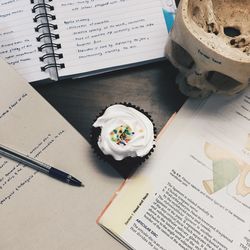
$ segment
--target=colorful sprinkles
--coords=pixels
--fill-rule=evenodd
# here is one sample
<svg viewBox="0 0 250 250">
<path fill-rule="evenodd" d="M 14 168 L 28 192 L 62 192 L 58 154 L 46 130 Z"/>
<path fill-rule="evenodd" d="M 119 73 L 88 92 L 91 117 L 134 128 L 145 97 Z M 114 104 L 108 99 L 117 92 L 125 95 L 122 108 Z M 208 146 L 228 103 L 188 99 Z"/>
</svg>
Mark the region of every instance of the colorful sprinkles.
<svg viewBox="0 0 250 250">
<path fill-rule="evenodd" d="M 120 126 L 116 128 L 111 132 L 110 133 L 110 137 L 111 141 L 115 142 L 117 145 L 121 145 L 126 146 L 128 143 L 132 138 L 135 133 L 132 130 L 128 125 L 120 125 Z"/>
</svg>

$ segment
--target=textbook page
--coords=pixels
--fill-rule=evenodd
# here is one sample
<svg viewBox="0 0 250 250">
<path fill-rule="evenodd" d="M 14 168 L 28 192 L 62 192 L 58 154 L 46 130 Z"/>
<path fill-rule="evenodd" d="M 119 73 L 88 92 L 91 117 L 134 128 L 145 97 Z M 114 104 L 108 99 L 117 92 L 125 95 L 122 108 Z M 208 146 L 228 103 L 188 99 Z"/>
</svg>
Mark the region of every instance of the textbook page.
<svg viewBox="0 0 250 250">
<path fill-rule="evenodd" d="M 155 152 L 145 165 L 135 176 L 125 182 L 117 192 L 113 199 L 103 212 L 98 221 L 103 228 L 120 240 L 127 246 L 133 249 L 177 250 L 184 249 L 226 249 L 233 250 L 250 249 L 250 129 L 250 90 L 249 87 L 246 91 L 233 97 L 227 97 L 214 95 L 206 100 L 200 101 L 200 105 L 193 105 L 197 101 L 189 100 L 180 111 L 189 113 L 189 116 L 180 117 L 183 125 L 182 130 L 179 121 L 176 131 L 174 120 L 170 128 L 174 132 L 175 138 L 167 130 L 162 134 Z"/>
<path fill-rule="evenodd" d="M 51 249 L 56 250 L 95 249 L 122 249 L 123 247 L 115 241 L 107 236 L 95 222 L 98 213 L 121 180 L 117 176 L 113 169 L 95 160 L 90 147 L 84 138 L 66 121 L 20 76 L 6 63 L 1 60 L 0 65 L 1 80 L 0 85 L 0 144 L 55 167 L 70 174 L 83 182 L 84 187 L 75 187 L 57 180 L 37 171 L 0 156 L 0 233 L 1 237 L 0 244 L 0 249 L 17 250 L 23 249 L 28 250 L 38 250 Z"/>
<path fill-rule="evenodd" d="M 28 81 L 31 82 L 40 80 L 48 78 L 48 74 L 46 72 L 42 72 L 41 67 L 45 65 L 38 59 L 43 53 L 38 51 L 37 47 L 41 45 L 36 39 L 36 36 L 38 36 L 34 29 L 38 24 L 33 21 L 34 14 L 31 10 L 32 6 L 30 1 L 24 0 L 16 0 L 12 1 L 8 0 L 0 0 L 0 7 L 1 11 L 0 16 L 0 57 L 2 58 L 12 66 Z"/>
<path fill-rule="evenodd" d="M 89 0 L 85 1 L 71 0 L 53 1 L 55 9 L 56 19 L 52 23 L 57 24 L 60 37 L 57 41 L 62 47 L 64 67 L 66 68 L 58 70 L 61 77 L 121 66 L 162 58 L 165 56 L 165 48 L 168 35 L 168 31 L 164 15 L 163 9 L 174 12 L 176 7 L 174 0 L 114 0 L 110 1 L 102 0 Z"/>
</svg>

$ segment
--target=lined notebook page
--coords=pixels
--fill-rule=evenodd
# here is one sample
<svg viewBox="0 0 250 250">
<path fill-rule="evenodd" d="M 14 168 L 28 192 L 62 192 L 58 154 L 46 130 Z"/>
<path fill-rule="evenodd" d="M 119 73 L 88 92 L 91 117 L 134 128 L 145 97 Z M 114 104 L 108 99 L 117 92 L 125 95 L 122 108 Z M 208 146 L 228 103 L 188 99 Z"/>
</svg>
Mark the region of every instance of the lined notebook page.
<svg viewBox="0 0 250 250">
<path fill-rule="evenodd" d="M 56 18 L 55 22 L 58 26 L 58 32 L 60 35 L 60 41 L 64 58 L 62 59 L 65 64 L 65 68 L 59 71 L 60 76 L 72 75 L 111 67 L 124 65 L 149 60 L 164 57 L 164 50 L 168 34 L 163 14 L 161 1 L 157 0 L 87 0 L 83 1 L 75 0 L 63 0 L 52 2 L 55 8 Z"/>
<path fill-rule="evenodd" d="M 30 82 L 48 78 L 47 73 L 41 71 L 42 64 L 39 60 L 40 52 L 38 52 L 37 48 L 39 44 L 36 40 L 37 35 L 34 29 L 35 25 L 36 26 L 33 20 L 34 15 L 31 10 L 32 6 L 29 1 L 25 0 L 16 0 L 12 1 L 8 0 L 0 0 L 0 7 L 1 11 L 0 16 L 0 56 L 17 70 L 26 80 Z"/>
</svg>

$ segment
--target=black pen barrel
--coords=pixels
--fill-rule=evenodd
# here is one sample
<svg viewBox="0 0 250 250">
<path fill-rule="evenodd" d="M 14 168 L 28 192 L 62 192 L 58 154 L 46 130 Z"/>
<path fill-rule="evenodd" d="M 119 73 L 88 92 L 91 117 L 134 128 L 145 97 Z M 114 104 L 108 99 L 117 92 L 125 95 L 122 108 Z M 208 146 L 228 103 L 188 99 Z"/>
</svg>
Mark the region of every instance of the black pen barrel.
<svg viewBox="0 0 250 250">
<path fill-rule="evenodd" d="M 27 156 L 20 153 L 18 153 L 5 147 L 0 146 L 0 155 L 4 156 L 10 159 L 18 162 L 22 164 L 30 167 L 38 171 L 48 174 L 50 167 L 40 162 L 30 158 Z"/>
<path fill-rule="evenodd" d="M 64 172 L 58 169 L 51 167 L 48 174 L 52 177 L 53 177 L 64 182 L 66 182 L 72 185 L 76 186 L 80 186 L 82 185 L 81 182 L 67 173 Z"/>
<path fill-rule="evenodd" d="M 26 166 L 28 166 L 36 170 L 44 173 L 56 179 L 75 186 L 84 186 L 81 182 L 71 175 L 60 170 L 43 163 L 31 158 L 30 157 L 3 146 L 1 144 L 0 146 L 0 155 L 4 156 L 10 159 L 20 163 Z"/>
</svg>

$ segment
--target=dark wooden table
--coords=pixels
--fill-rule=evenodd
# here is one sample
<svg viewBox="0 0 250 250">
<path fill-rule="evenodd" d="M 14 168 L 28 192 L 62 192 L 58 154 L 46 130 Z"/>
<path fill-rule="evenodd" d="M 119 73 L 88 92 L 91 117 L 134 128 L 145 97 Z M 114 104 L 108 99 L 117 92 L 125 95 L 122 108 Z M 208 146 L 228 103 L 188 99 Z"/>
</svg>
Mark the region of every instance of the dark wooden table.
<svg viewBox="0 0 250 250">
<path fill-rule="evenodd" d="M 108 105 L 120 102 L 130 102 L 142 108 L 151 115 L 156 125 L 158 132 L 162 128 L 172 114 L 179 109 L 185 100 L 185 98 L 179 91 L 175 83 L 176 69 L 167 61 L 137 67 L 85 78 L 77 79 L 73 80 L 69 79 L 50 84 L 37 86 L 36 90 L 55 108 L 88 140 L 90 128 L 94 119 L 99 112 Z"/>
<path fill-rule="evenodd" d="M 56 109 L 88 140 L 91 126 L 94 120 L 100 111 L 108 105 L 120 102 L 130 102 L 135 105 L 141 107 L 151 115 L 157 128 L 158 133 L 173 113 L 179 110 L 186 98 L 180 93 L 175 82 L 175 77 L 177 72 L 173 66 L 167 61 L 137 67 L 85 78 L 77 79 L 73 80 L 69 79 L 45 85 L 41 85 L 36 87 L 39 93 Z M 127 169 L 121 170 L 117 170 L 124 178 L 128 177 L 134 170 Z"/>
</svg>

